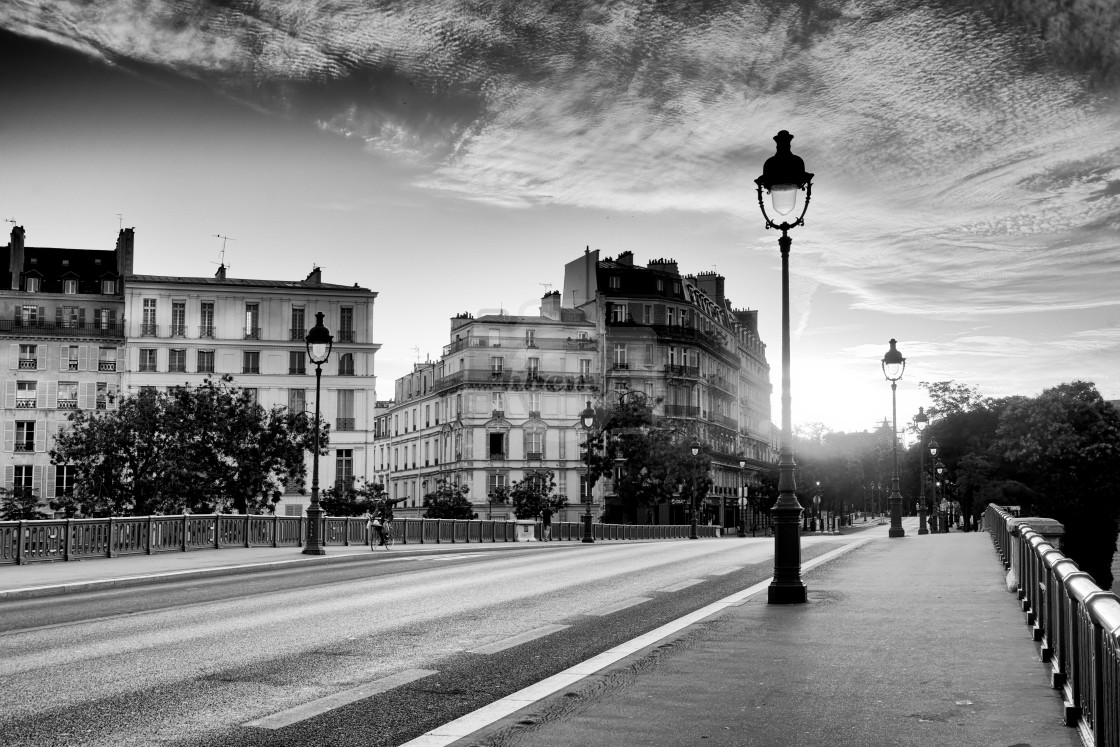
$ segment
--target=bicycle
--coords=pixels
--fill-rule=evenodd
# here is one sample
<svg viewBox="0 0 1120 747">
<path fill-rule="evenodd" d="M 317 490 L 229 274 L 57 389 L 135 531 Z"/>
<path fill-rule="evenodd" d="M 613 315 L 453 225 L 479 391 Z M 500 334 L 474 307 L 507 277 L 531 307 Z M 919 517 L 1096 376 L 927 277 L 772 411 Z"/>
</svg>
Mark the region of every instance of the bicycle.
<svg viewBox="0 0 1120 747">
<path fill-rule="evenodd" d="M 375 526 L 370 526 L 369 541 L 371 552 L 378 546 L 384 546 L 388 551 L 394 543 L 393 527 L 392 522 L 384 521 L 379 529 Z M 375 539 L 377 540 L 375 545 Z"/>
</svg>

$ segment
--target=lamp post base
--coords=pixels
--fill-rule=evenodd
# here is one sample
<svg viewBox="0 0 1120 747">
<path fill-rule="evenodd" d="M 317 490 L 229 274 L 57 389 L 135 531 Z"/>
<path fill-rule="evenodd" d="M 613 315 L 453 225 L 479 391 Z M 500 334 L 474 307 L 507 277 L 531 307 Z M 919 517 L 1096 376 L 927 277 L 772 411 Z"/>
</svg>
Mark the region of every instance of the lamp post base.
<svg viewBox="0 0 1120 747">
<path fill-rule="evenodd" d="M 924 507 L 919 507 L 919 525 L 918 534 L 923 535 L 930 534 L 927 525 L 927 515 Z"/>
<path fill-rule="evenodd" d="M 697 527 L 697 523 L 694 517 L 690 523 L 690 532 L 689 539 L 698 539 Z"/>
<path fill-rule="evenodd" d="M 316 503 L 307 509 L 308 531 L 307 538 L 307 544 L 302 551 L 302 554 L 311 555 L 326 555 L 322 533 L 322 519 L 324 512 Z"/>
<path fill-rule="evenodd" d="M 593 543 L 595 542 L 592 529 L 592 515 L 589 510 L 586 514 L 583 515 L 584 531 L 582 539 L 582 543 Z"/>
</svg>

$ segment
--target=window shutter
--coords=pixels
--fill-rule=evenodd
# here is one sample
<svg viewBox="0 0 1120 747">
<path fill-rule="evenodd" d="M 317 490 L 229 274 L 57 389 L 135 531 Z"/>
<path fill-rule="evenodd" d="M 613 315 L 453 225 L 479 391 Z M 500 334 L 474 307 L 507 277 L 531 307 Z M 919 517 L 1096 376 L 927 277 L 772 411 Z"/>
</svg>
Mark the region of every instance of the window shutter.
<svg viewBox="0 0 1120 747">
<path fill-rule="evenodd" d="M 10 352 L 9 359 L 9 369 L 14 370 L 18 370 L 19 348 L 19 343 L 11 343 L 9 347 Z"/>
<path fill-rule="evenodd" d="M 17 303 L 14 310 L 15 314 L 15 326 L 22 326 L 22 306 Z"/>
<path fill-rule="evenodd" d="M 16 403 L 17 382 L 13 378 L 5 382 L 4 407 L 7 409 L 15 409 Z"/>
<path fill-rule="evenodd" d="M 85 323 L 86 311 L 84 307 L 78 309 L 78 322 L 79 328 L 85 328 Z"/>
<path fill-rule="evenodd" d="M 34 451 L 41 453 L 46 451 L 46 421 L 36 421 L 34 431 Z"/>
<path fill-rule="evenodd" d="M 45 306 L 38 306 L 38 320 L 43 323 L 46 319 L 45 314 Z"/>
<path fill-rule="evenodd" d="M 4 487 L 9 490 L 14 489 L 14 465 L 6 465 L 4 469 Z"/>
<path fill-rule="evenodd" d="M 55 498 L 56 486 L 56 469 L 54 465 L 47 465 L 45 468 L 45 490 L 41 491 L 40 498 L 45 501 Z"/>
<path fill-rule="evenodd" d="M 58 382 L 52 381 L 43 382 L 44 397 L 45 401 L 41 406 L 47 409 L 57 409 L 57 404 Z"/>
<path fill-rule="evenodd" d="M 108 316 L 108 321 L 111 328 L 115 326 L 116 318 L 116 313 L 114 309 L 109 309 Z"/>
<path fill-rule="evenodd" d="M 56 324 L 61 327 L 63 320 L 63 311 L 61 306 L 56 306 Z"/>
<path fill-rule="evenodd" d="M 81 382 L 79 385 L 79 393 L 78 408 L 85 410 L 94 409 L 95 405 L 96 387 L 96 382 Z"/>
<path fill-rule="evenodd" d="M 78 369 L 80 371 L 85 371 L 89 370 L 89 364 L 90 350 L 89 346 L 82 346 L 79 348 Z"/>
<path fill-rule="evenodd" d="M 116 368 L 118 374 L 125 372 L 125 347 L 118 347 L 116 350 Z"/>
<path fill-rule="evenodd" d="M 60 373 L 68 370 L 69 354 L 69 345 L 61 345 L 59 349 L 59 357 L 60 361 L 59 368 Z"/>
<path fill-rule="evenodd" d="M 44 498 L 44 465 L 34 465 L 33 472 L 32 489 L 38 491 L 38 496 L 40 499 Z"/>
</svg>

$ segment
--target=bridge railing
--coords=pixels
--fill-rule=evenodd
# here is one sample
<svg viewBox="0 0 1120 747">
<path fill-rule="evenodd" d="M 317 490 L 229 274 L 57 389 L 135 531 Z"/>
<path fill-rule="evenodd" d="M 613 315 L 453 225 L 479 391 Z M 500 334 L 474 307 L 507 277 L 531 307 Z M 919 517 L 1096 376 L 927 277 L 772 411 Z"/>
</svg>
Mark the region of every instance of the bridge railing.
<svg viewBox="0 0 1120 747">
<path fill-rule="evenodd" d="M 308 520 L 304 517 L 232 514 L 190 514 L 170 516 L 119 517 L 0 522 L 0 564 L 25 564 L 34 562 L 79 560 L 102 557 L 240 547 L 300 547 L 306 541 Z M 511 542 L 517 539 L 517 522 L 502 520 L 479 520 L 400 518 L 393 520 L 395 541 L 401 544 Z M 596 523 L 592 525 L 595 540 L 681 539 L 688 536 L 689 526 L 672 525 L 617 525 Z M 324 517 L 322 534 L 326 545 L 341 546 L 369 544 L 365 517 Z M 580 541 L 583 535 L 582 523 L 558 522 L 552 525 L 552 539 Z M 718 537 L 718 527 L 700 526 L 697 533 L 702 537 Z M 535 523 L 534 537 L 541 540 L 541 523 Z"/>
<path fill-rule="evenodd" d="M 1052 686 L 1061 692 L 1067 725 L 1078 728 L 1083 743 L 1097 747 L 1120 747 L 1120 601 L 1115 594 L 1101 589 L 1093 579 L 1060 551 L 1061 525 L 1049 519 L 1019 518 L 1004 508 L 989 505 L 985 513 L 985 524 L 1008 571 L 1008 590 L 1017 594 L 1042 660 L 1050 664 Z"/>
</svg>

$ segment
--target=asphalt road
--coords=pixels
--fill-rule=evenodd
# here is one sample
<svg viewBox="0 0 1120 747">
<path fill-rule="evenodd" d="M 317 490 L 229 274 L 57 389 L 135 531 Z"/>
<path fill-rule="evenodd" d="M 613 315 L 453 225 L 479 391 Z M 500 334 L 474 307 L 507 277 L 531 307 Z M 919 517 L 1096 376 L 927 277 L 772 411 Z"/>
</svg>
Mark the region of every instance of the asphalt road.
<svg viewBox="0 0 1120 747">
<path fill-rule="evenodd" d="M 606 544 L 559 543 L 499 554 L 469 548 L 453 555 L 409 557 L 391 553 L 372 555 L 368 561 L 7 602 L 0 615 L 0 745 L 396 745 L 765 578 L 772 573 L 772 539 L 728 539 Z M 805 537 L 801 543 L 804 561 L 840 545 L 841 537 Z M 320 713 L 289 713 L 333 696 L 333 707 Z M 542 632 L 546 634 L 511 646 L 518 637 Z"/>
</svg>

